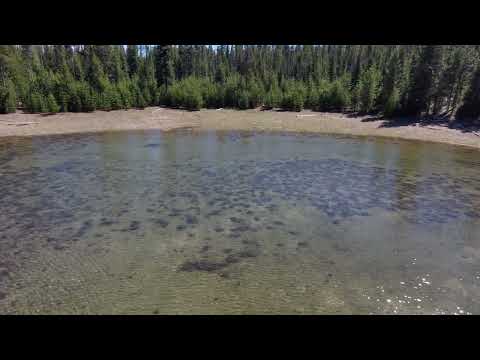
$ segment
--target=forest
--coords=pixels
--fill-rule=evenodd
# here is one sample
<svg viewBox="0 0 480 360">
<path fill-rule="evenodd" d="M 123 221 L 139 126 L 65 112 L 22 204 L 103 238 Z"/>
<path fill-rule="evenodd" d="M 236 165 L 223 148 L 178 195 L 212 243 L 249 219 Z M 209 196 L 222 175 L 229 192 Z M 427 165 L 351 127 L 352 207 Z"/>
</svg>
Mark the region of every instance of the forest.
<svg viewBox="0 0 480 360">
<path fill-rule="evenodd" d="M 31 113 L 82 112 L 161 106 L 197 110 L 201 108 L 278 109 L 300 111 L 305 108 L 316 111 L 353 112 L 361 114 L 377 114 L 386 118 L 400 116 L 412 118 L 453 119 L 465 122 L 478 120 L 480 113 L 480 46 L 456 45 L 191 45 L 0 45 L 0 113 L 14 112 L 18 109 Z"/>
</svg>

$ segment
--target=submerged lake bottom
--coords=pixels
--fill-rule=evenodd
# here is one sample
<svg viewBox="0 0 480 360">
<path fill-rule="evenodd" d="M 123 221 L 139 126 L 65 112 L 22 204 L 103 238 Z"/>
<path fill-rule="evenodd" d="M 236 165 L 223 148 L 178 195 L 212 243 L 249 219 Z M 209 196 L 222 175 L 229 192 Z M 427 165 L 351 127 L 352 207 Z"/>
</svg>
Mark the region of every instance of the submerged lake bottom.
<svg viewBox="0 0 480 360">
<path fill-rule="evenodd" d="M 0 143 L 0 314 L 480 314 L 480 160 L 479 151 L 446 145 L 387 139 L 286 133 L 180 130 L 166 133 L 152 130 L 10 139 Z"/>
</svg>

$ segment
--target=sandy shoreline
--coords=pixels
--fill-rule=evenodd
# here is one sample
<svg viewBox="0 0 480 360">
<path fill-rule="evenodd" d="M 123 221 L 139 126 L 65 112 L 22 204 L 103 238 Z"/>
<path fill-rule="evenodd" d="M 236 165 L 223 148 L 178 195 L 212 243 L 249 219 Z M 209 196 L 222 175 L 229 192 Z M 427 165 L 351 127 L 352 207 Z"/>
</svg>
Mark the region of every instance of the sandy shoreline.
<svg viewBox="0 0 480 360">
<path fill-rule="evenodd" d="M 480 136 L 475 133 L 433 125 L 425 126 L 413 125 L 393 127 L 382 127 L 383 120 L 363 121 L 363 117 L 349 117 L 345 114 L 327 113 L 320 113 L 308 111 L 296 112 L 283 112 L 248 110 L 244 111 L 230 110 L 202 110 L 198 112 L 192 112 L 154 107 L 150 107 L 143 110 L 121 110 L 108 112 L 100 111 L 92 113 L 63 113 L 51 115 L 27 114 L 19 112 L 12 114 L 0 115 L 0 137 L 9 137 L 113 131 L 157 129 L 167 131 L 179 128 L 191 128 L 221 130 L 286 131 L 324 133 L 363 136 L 375 136 L 445 143 L 470 147 L 480 149 Z"/>
</svg>

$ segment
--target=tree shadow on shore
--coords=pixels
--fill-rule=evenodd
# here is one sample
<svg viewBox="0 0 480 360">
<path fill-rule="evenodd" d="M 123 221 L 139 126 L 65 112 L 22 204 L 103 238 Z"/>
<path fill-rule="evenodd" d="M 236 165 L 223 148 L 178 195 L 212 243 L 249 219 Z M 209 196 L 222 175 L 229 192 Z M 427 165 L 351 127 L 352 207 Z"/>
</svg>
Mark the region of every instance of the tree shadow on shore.
<svg viewBox="0 0 480 360">
<path fill-rule="evenodd" d="M 446 116 L 428 117 L 395 116 L 387 118 L 381 115 L 371 115 L 363 113 L 353 112 L 345 114 L 351 118 L 361 118 L 361 122 L 371 122 L 380 121 L 384 122 L 378 128 L 389 128 L 407 126 L 418 126 L 420 127 L 437 126 L 446 128 L 459 130 L 464 133 L 474 133 L 479 136 L 476 132 L 480 132 L 480 123 L 477 121 L 463 121 Z M 437 128 L 429 128 L 433 130 Z"/>
</svg>

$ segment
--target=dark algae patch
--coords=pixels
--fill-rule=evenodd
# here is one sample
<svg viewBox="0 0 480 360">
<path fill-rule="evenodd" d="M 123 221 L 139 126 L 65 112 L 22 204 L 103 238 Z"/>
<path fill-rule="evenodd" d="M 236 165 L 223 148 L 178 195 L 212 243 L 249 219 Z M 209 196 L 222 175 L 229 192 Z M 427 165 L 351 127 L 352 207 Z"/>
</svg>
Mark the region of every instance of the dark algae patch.
<svg viewBox="0 0 480 360">
<path fill-rule="evenodd" d="M 201 248 L 200 253 L 204 253 L 208 251 L 210 248 L 210 246 L 209 245 L 205 245 Z"/>
<path fill-rule="evenodd" d="M 188 261 L 181 265 L 179 269 L 181 271 L 188 271 L 186 272 L 199 271 L 212 272 L 220 270 L 226 267 L 230 263 L 226 262 L 214 262 L 206 260 L 199 260 L 197 261 Z"/>
<path fill-rule="evenodd" d="M 155 224 L 159 225 L 160 227 L 165 228 L 169 225 L 169 222 L 165 220 L 161 219 L 155 219 L 153 220 Z"/>
</svg>

